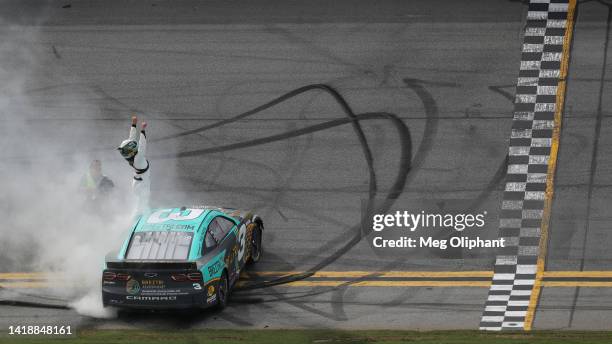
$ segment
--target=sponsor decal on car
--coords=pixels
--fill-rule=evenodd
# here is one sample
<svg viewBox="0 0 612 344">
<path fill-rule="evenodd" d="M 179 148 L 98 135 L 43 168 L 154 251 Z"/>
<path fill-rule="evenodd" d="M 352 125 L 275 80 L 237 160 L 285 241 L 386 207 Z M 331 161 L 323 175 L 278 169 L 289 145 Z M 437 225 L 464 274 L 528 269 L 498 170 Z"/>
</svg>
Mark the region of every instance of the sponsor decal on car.
<svg viewBox="0 0 612 344">
<path fill-rule="evenodd" d="M 134 279 L 130 279 L 126 284 L 126 291 L 130 294 L 134 295 L 139 293 L 141 289 L 140 285 L 138 281 Z"/>
<path fill-rule="evenodd" d="M 192 231 L 198 228 L 194 225 L 186 224 L 147 224 L 142 227 L 143 230 L 160 231 L 175 231 L 173 230 L 180 231 L 184 230 L 187 231 Z"/>
<path fill-rule="evenodd" d="M 143 289 L 165 289 L 165 283 L 163 280 L 155 279 L 145 279 L 141 281 L 142 290 Z"/>
<path fill-rule="evenodd" d="M 237 256 L 239 251 L 239 246 L 237 242 L 231 249 L 231 250 L 227 257 L 226 255 L 225 262 L 228 267 L 229 267 L 233 265 L 236 267 L 237 267 L 239 262 L 236 259 Z"/>
<path fill-rule="evenodd" d="M 207 291 L 207 296 L 209 297 L 215 294 L 215 287 L 213 285 L 209 285 Z"/>
<path fill-rule="evenodd" d="M 140 301 L 175 301 L 177 300 L 177 296 L 141 296 L 127 295 L 125 300 Z"/>
<path fill-rule="evenodd" d="M 211 296 L 206 299 L 206 302 L 210 304 L 210 303 L 214 303 L 216 300 L 216 294 L 215 294 Z"/>
<path fill-rule="evenodd" d="M 222 261 L 218 260 L 216 262 L 209 266 L 208 267 L 208 271 L 210 276 L 216 276 L 218 273 L 223 267 Z"/>
</svg>

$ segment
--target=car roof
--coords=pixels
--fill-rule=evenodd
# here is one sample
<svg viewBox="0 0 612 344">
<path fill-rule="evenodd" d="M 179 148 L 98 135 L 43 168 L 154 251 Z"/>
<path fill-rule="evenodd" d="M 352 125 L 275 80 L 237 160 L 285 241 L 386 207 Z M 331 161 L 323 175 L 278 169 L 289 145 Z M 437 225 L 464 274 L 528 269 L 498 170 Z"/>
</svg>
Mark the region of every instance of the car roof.
<svg viewBox="0 0 612 344">
<path fill-rule="evenodd" d="M 199 229 L 203 222 L 207 221 L 210 213 L 216 213 L 215 209 L 199 209 L 180 207 L 182 208 L 162 208 L 152 209 L 142 214 L 134 230 L 135 232 L 154 231 L 176 231 L 193 232 Z"/>
<path fill-rule="evenodd" d="M 138 220 L 133 232 L 156 231 L 176 231 L 195 232 L 204 224 L 208 225 L 208 222 L 218 215 L 224 215 L 239 221 L 249 214 L 248 212 L 231 208 L 223 208 L 207 206 L 190 206 L 192 207 L 168 208 L 157 208 L 144 212 Z"/>
</svg>

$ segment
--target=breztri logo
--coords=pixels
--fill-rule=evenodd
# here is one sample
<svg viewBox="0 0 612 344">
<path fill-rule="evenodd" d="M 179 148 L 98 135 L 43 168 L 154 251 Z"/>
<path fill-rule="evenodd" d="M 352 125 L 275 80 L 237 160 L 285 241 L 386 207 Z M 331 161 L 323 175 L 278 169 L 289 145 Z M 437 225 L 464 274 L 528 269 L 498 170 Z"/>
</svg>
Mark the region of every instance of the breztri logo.
<svg viewBox="0 0 612 344">
<path fill-rule="evenodd" d="M 176 301 L 178 297 L 174 296 L 130 296 L 129 294 L 126 298 L 127 300 L 142 301 Z"/>
</svg>

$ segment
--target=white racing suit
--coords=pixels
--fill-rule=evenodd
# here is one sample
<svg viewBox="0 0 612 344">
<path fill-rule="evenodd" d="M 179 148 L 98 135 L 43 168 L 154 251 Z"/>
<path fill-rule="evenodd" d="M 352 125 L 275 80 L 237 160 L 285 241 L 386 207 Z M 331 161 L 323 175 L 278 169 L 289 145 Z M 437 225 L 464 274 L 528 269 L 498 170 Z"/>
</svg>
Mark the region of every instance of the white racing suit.
<svg viewBox="0 0 612 344">
<path fill-rule="evenodd" d="M 128 139 L 122 142 L 118 149 L 134 170 L 134 175 L 132 183 L 133 191 L 137 201 L 136 208 L 136 215 L 141 214 L 149 209 L 150 187 L 150 180 L 149 163 L 146 157 L 146 135 L 144 126 L 141 130 L 138 138 L 137 124 L 132 124 Z"/>
</svg>

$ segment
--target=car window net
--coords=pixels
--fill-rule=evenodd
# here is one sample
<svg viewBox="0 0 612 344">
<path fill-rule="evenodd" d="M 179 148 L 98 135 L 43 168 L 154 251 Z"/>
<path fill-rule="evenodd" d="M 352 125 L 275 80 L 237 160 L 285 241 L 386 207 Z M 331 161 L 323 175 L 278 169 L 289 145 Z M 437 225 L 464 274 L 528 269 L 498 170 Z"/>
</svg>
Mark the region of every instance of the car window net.
<svg viewBox="0 0 612 344">
<path fill-rule="evenodd" d="M 216 246 L 217 245 L 217 241 L 213 238 L 210 232 L 206 234 L 205 239 L 205 247 L 208 248 L 212 248 Z"/>
</svg>

